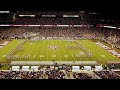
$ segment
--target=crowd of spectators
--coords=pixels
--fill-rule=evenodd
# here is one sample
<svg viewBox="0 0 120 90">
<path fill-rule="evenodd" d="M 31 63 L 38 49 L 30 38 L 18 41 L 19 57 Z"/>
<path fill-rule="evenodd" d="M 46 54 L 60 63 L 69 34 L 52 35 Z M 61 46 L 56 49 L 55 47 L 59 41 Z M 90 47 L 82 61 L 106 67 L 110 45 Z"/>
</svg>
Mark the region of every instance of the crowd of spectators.
<svg viewBox="0 0 120 90">
<path fill-rule="evenodd" d="M 28 17 L 30 18 L 26 17 L 23 17 L 16 19 L 17 20 L 13 23 L 16 24 L 22 25 L 20 24 L 31 25 L 29 24 L 34 25 L 75 25 L 84 24 L 88 24 L 80 19 L 82 18 L 49 18 L 51 17 L 47 18 L 46 17 L 42 18 L 38 18 Z"/>
<path fill-rule="evenodd" d="M 113 69 L 119 69 L 120 67 L 120 63 L 108 63 L 107 66 L 108 68 Z"/>
<path fill-rule="evenodd" d="M 110 71 L 94 71 L 95 75 L 96 73 L 100 78 L 105 79 L 120 79 L 120 75 L 116 73 L 112 72 L 114 71 L 108 70 Z"/>
<path fill-rule="evenodd" d="M 0 79 L 92 79 L 92 75 L 87 73 L 75 73 L 75 72 L 72 74 L 73 78 L 71 78 L 71 76 L 67 74 L 64 74 L 67 72 L 63 70 L 61 71 L 62 70 L 57 70 L 53 69 L 55 70 L 51 70 L 37 71 L 0 71 Z M 70 78 L 67 78 L 68 77 Z"/>
<path fill-rule="evenodd" d="M 118 70 L 116 71 L 112 71 L 115 73 L 119 74 L 120 76 L 120 71 Z"/>
<path fill-rule="evenodd" d="M 111 44 L 118 44 L 118 43 L 120 40 L 120 32 L 117 30 L 110 29 L 104 28 L 87 27 L 46 27 L 42 26 L 44 27 L 18 27 L 4 28 L 0 28 L 0 37 L 9 38 L 14 37 L 23 38 L 32 32 L 33 34 L 37 33 L 37 36 L 40 37 L 69 37 L 75 39 L 101 39 L 101 40 Z"/>
<path fill-rule="evenodd" d="M 26 30 L 24 29 L 17 28 L 11 27 L 13 28 L 9 27 L 11 28 L 0 28 L 0 37 L 3 38 L 7 39 L 8 38 L 16 38 L 14 37 L 23 38 L 24 36 L 24 34 Z"/>
<path fill-rule="evenodd" d="M 74 78 L 77 79 L 92 79 L 92 75 L 87 73 L 78 73 L 74 72 L 73 75 Z"/>
<path fill-rule="evenodd" d="M 41 79 L 42 77 L 43 71 L 31 72 L 33 71 L 0 71 L 0 79 Z"/>
<path fill-rule="evenodd" d="M 46 75 L 48 76 L 48 79 L 66 79 L 65 76 L 64 72 L 63 72 L 59 70 L 48 70 L 50 71 L 46 71 Z"/>
</svg>

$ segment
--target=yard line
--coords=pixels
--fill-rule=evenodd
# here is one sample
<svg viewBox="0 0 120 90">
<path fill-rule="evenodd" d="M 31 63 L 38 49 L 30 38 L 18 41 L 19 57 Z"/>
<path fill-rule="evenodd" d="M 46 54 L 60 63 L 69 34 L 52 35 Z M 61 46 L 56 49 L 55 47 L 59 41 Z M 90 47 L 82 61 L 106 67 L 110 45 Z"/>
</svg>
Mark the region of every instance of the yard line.
<svg viewBox="0 0 120 90">
<path fill-rule="evenodd" d="M 95 51 L 94 52 L 98 53 L 100 56 L 101 54 L 100 55 L 101 51 L 100 49 L 99 52 L 96 50 L 94 50 L 96 49 L 90 46 L 91 49 Z M 100 59 L 102 58 L 98 57 L 99 60 L 102 60 Z M 92 44 L 92 41 L 89 43 Z M 94 43 L 93 42 L 93 44 L 94 44 Z"/>
<path fill-rule="evenodd" d="M 34 55 L 33 59 L 35 62 L 36 57 L 35 59 L 37 52 L 38 49 L 39 51 L 39 45 L 38 43 L 38 47 L 35 52 Z M 35 40 L 34 44 L 34 47 L 36 47 L 37 45 L 35 43 L 37 43 Z"/>
<path fill-rule="evenodd" d="M 84 61 L 87 60 L 88 62 L 88 57 L 85 57 L 84 58 L 84 60 L 80 57 L 81 62 L 82 61 Z M 81 48 L 81 52 L 82 50 L 85 54 L 85 56 L 86 56 L 86 54 Z M 83 45 L 82 42 L 81 44 Z M 79 40 L 78 42 L 80 42 Z M 85 46 L 84 45 L 84 47 L 85 47 Z M 87 49 L 87 48 L 86 47 L 86 49 Z M 81 60 L 81 59 L 82 59 L 83 60 Z"/>
<path fill-rule="evenodd" d="M 52 49 L 53 51 L 53 56 L 54 54 L 54 49 Z M 52 44 L 54 41 L 53 39 L 53 41 Z"/>
<path fill-rule="evenodd" d="M 90 49 L 87 50 L 94 50 L 97 54 L 98 52 L 96 52 L 96 50 L 94 50 L 94 47 L 91 47 L 91 45 L 89 45 Z M 86 42 L 84 42 L 85 44 L 88 44 L 88 42 L 89 42 L 89 44 L 91 44 L 91 42 L 88 41 L 87 43 Z M 88 61 L 90 60 L 87 58 Z M 83 43 L 80 43 L 83 44 Z"/>
<path fill-rule="evenodd" d="M 42 42 L 42 46 L 40 47 L 42 47 L 40 55 L 43 55 L 44 46 L 44 42 Z M 40 44 L 39 47 L 41 44 L 40 42 Z M 42 39 L 42 41 L 43 41 L 43 40 Z M 40 58 L 40 60 L 41 60 L 41 59 Z"/>
<path fill-rule="evenodd" d="M 112 54 L 106 50 L 106 51 L 112 55 L 114 54 Z M 110 58 L 109 54 L 108 57 Z M 105 44 L 103 43 L 102 43 L 103 45 Z M 105 50 L 104 47 L 103 49 Z M 105 53 L 105 52 L 104 51 L 104 53 Z M 115 57 L 116 57 L 116 56 L 115 55 Z M 104 56 L 104 58 L 105 58 L 105 57 Z"/>
<path fill-rule="evenodd" d="M 65 45 L 64 47 L 65 47 L 64 49 L 62 45 L 63 50 L 66 56 L 65 48 L 66 49 Z M 69 59 L 67 57 L 64 58 Z M 66 42 L 66 41 L 65 40 L 65 42 Z M 63 57 L 64 57 L 64 56 L 63 55 Z M 66 59 L 66 61 L 67 61 L 67 60 Z M 69 60 L 68 59 L 68 61 L 69 61 Z"/>
<path fill-rule="evenodd" d="M 99 52 L 95 50 L 94 51 L 99 54 L 99 56 L 101 56 L 103 54 L 104 56 L 104 52 L 102 52 L 102 50 L 103 48 L 99 50 Z M 96 46 L 98 47 L 99 46 L 94 43 L 94 42 L 90 42 L 92 43 Z M 100 60 L 102 59 L 99 57 L 99 61 Z M 104 57 L 102 57 L 106 59 L 105 60 L 107 59 Z M 92 48 L 93 48 L 93 47 L 92 46 Z"/>
<path fill-rule="evenodd" d="M 33 42 L 34 45 L 31 47 L 32 48 L 30 52 L 32 54 L 33 51 L 35 46 L 36 47 L 36 44 L 35 44 L 36 42 Z M 36 55 L 34 55 L 33 59 L 35 59 L 35 57 Z M 32 55 L 31 55 L 32 56 Z M 32 57 L 31 57 L 32 58 Z"/>
<path fill-rule="evenodd" d="M 5 55 L 9 54 L 10 53 L 4 54 L 8 48 L 9 47 L 4 46 L 3 48 L 7 47 L 5 48 L 7 49 L 5 49 L 0 53 L 1 55 L 0 61 L 1 60 L 2 60 L 3 57 L 1 56 Z"/>
<path fill-rule="evenodd" d="M 91 48 L 95 51 L 94 52 L 98 53 L 99 56 L 103 54 L 103 55 L 107 52 L 103 52 L 102 50 L 103 48 L 99 50 L 99 52 L 93 49 L 95 48 L 91 47 L 89 48 Z M 96 46 L 98 47 L 98 45 L 97 45 L 93 42 L 92 41 L 89 43 L 92 43 Z M 102 60 L 104 60 L 100 58 L 100 57 L 97 59 Z M 108 59 L 105 57 L 102 58 L 105 58 L 106 61 Z M 111 57 L 109 55 L 107 57 Z M 99 45 L 99 47 L 100 47 L 100 46 Z"/>
<path fill-rule="evenodd" d="M 30 47 L 30 44 L 27 48 L 25 47 L 24 49 L 27 49 L 22 53 L 19 51 L 17 54 L 21 56 L 24 55 L 26 55 L 26 52 L 28 52 Z M 29 41 L 25 42 L 28 43 L 28 42 Z M 25 44 L 26 43 L 22 44 L 25 45 Z M 23 45 L 23 47 L 24 47 L 24 46 Z M 20 60 L 20 59 L 19 58 L 19 60 Z"/>
<path fill-rule="evenodd" d="M 19 56 L 21 52 L 19 51 L 17 51 L 17 56 L 18 54 Z M 23 44 L 22 44 L 23 46 L 26 42 Z M 14 54 L 12 55 L 16 55 L 16 54 Z M 18 59 L 16 60 L 21 60 L 19 59 Z"/>
<path fill-rule="evenodd" d="M 58 48 L 59 58 L 61 62 L 60 50 L 59 52 L 59 46 Z M 60 45 L 59 44 L 57 44 L 61 42 L 57 40 L 56 42 L 55 40 L 56 45 Z M 57 59 L 58 59 L 58 58 L 57 57 Z"/>
<path fill-rule="evenodd" d="M 73 61 L 77 61 L 76 60 L 71 53 L 69 50 L 68 50 L 72 57 L 73 58 L 74 58 Z M 69 41 L 67 43 L 69 46 Z"/>
<path fill-rule="evenodd" d="M 22 51 L 18 51 L 17 54 L 18 55 L 19 55 L 18 59 L 16 60 L 21 60 L 19 57 L 23 55 L 25 55 L 23 54 L 27 52 L 22 53 Z M 29 49 L 29 47 L 27 49 L 25 47 L 24 50 L 25 48 L 26 50 Z M 25 42 L 23 45 L 24 48 L 24 44 L 28 42 Z"/>
<path fill-rule="evenodd" d="M 53 40 L 52 44 L 54 47 L 55 41 L 55 40 Z M 55 50 L 53 49 L 53 56 L 55 53 L 54 54 Z M 55 58 L 55 57 L 54 56 L 54 58 Z"/>
<path fill-rule="evenodd" d="M 35 54 L 37 57 L 37 53 L 39 58 L 39 54 L 38 53 L 40 49 L 41 45 L 40 41 L 38 41 L 39 45 L 38 43 L 38 49 L 37 49 Z M 42 51 L 41 52 L 42 54 Z M 40 53 L 40 55 L 41 55 L 41 54 Z"/>
<path fill-rule="evenodd" d="M 62 60 L 61 57 L 60 52 L 60 48 L 57 50 L 59 50 L 58 53 L 59 51 L 60 62 Z M 61 42 L 61 40 L 58 41 Z M 58 45 L 59 45 L 59 44 L 58 43 Z"/>
<path fill-rule="evenodd" d="M 3 57 L 2 57 L 4 55 L 6 55 L 10 53 L 14 48 L 15 50 L 14 46 L 11 51 L 10 49 L 10 52 L 6 54 L 6 51 L 7 50 L 12 47 L 9 47 L 9 48 L 6 46 L 2 47 L 7 49 L 3 50 L 1 53 L 2 56 L 1 57 L 0 59 L 1 61 Z M 12 40 L 9 44 L 13 42 Z M 17 46 L 18 46 L 17 44 L 16 48 Z M 17 43 L 17 42 L 16 41 L 16 43 Z M 5 54 L 4 54 L 4 53 L 5 53 Z"/>
</svg>

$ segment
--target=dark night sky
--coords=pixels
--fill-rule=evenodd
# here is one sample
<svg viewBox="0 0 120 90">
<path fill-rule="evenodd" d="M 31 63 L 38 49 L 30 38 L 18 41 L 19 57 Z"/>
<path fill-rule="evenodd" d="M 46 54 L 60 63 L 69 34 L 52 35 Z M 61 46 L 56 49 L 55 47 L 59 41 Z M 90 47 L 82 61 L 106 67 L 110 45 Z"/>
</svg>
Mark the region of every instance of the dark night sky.
<svg viewBox="0 0 120 90">
<path fill-rule="evenodd" d="M 13 1 L 9 0 L 8 2 L 7 0 L 7 4 L 6 6 L 6 1 L 2 1 L 4 2 L 0 5 L 0 10 L 10 10 L 14 11 L 19 10 L 43 10 L 41 11 L 46 10 L 83 10 L 92 11 L 101 12 L 105 14 L 109 14 L 110 13 L 112 15 L 120 15 L 119 12 L 120 12 L 119 7 L 119 2 L 115 0 L 17 0 Z"/>
</svg>

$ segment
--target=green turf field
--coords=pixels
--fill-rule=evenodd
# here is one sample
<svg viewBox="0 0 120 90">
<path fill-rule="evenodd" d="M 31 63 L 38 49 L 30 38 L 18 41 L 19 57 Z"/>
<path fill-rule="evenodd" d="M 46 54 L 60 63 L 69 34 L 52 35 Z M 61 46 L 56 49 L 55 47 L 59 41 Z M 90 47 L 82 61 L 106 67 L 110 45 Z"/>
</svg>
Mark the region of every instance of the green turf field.
<svg viewBox="0 0 120 90">
<path fill-rule="evenodd" d="M 90 40 L 79 40 L 75 41 L 59 40 L 44 40 L 30 41 L 18 40 L 14 40 L 4 47 L 0 49 L 0 59 L 1 63 L 2 61 L 4 62 L 8 60 L 15 61 L 34 61 L 67 61 L 119 61 L 120 59 L 112 55 L 112 54 L 105 50 L 101 47 L 95 44 L 95 42 L 93 42 Z"/>
</svg>

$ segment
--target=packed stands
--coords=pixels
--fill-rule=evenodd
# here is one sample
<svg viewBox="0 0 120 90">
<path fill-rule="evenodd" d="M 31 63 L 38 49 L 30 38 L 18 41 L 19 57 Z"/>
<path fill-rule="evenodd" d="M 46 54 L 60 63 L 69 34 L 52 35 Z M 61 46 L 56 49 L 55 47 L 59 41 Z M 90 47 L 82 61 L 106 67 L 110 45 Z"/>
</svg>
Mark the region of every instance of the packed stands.
<svg viewBox="0 0 120 90">
<path fill-rule="evenodd" d="M 92 76 L 90 74 L 86 73 L 76 73 L 76 71 L 73 75 L 75 79 L 92 79 Z"/>
<path fill-rule="evenodd" d="M 120 78 L 119 74 L 115 73 L 114 72 L 109 70 L 110 71 L 94 71 L 95 73 L 96 74 L 103 79 L 120 79 Z"/>
</svg>

